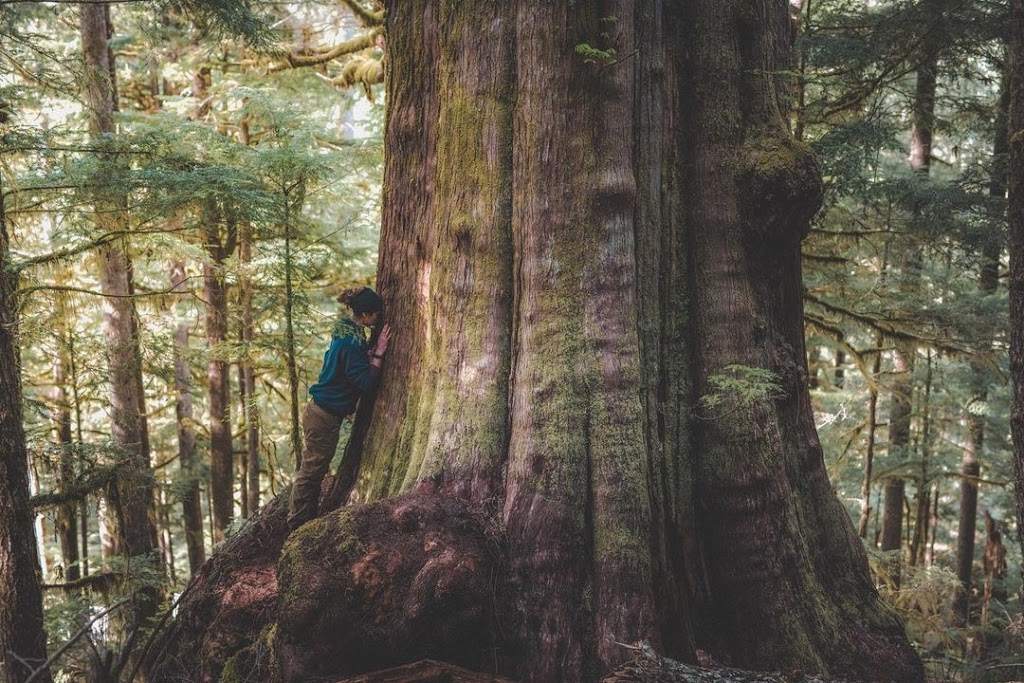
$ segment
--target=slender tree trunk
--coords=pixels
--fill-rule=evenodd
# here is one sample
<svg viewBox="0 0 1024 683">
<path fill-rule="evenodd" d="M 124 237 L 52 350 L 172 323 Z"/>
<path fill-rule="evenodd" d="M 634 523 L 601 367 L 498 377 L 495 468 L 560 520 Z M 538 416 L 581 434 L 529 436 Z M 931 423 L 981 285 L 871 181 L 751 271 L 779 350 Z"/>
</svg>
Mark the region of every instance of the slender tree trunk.
<svg viewBox="0 0 1024 683">
<path fill-rule="evenodd" d="M 177 432 L 179 460 L 184 486 L 180 495 L 183 509 L 184 527 L 190 572 L 194 574 L 205 561 L 203 520 L 194 429 L 192 394 L 192 379 L 188 359 L 189 337 L 189 322 L 181 318 L 176 324 L 174 332 L 174 354 Z M 170 269 L 170 282 L 172 290 L 179 298 L 186 294 L 184 262 L 174 260 Z"/>
<path fill-rule="evenodd" d="M 240 391 L 244 391 L 243 410 L 246 429 L 247 471 L 247 509 L 251 512 L 259 510 L 260 501 L 259 413 L 256 406 L 255 375 L 253 364 L 254 319 L 253 302 L 253 284 L 250 272 L 252 257 L 253 235 L 251 223 L 244 220 L 240 226 L 239 248 L 242 272 L 239 284 L 242 310 L 241 333 L 243 349 L 243 358 L 241 364 Z M 247 131 L 247 126 L 243 123 L 242 129 Z"/>
<path fill-rule="evenodd" d="M 845 373 L 846 353 L 837 345 L 835 350 L 834 385 L 838 389 L 843 389 L 845 385 Z M 875 374 L 877 382 L 878 370 Z M 877 395 L 876 402 L 877 404 Z"/>
<path fill-rule="evenodd" d="M 83 578 L 89 576 L 90 569 L 89 558 L 89 516 L 88 497 L 83 497 L 79 504 L 79 509 L 78 516 L 80 525 L 81 547 L 81 575 Z"/>
<path fill-rule="evenodd" d="M 286 358 L 289 386 L 290 412 L 290 442 L 297 472 L 301 463 L 301 428 L 299 416 L 299 396 L 293 315 L 293 283 L 292 232 L 290 207 L 292 200 L 288 192 L 283 192 L 284 209 L 285 271 L 285 334 Z"/>
<path fill-rule="evenodd" d="M 123 544 L 122 550 L 135 562 L 159 562 L 153 551 L 157 546 L 154 512 L 153 485 L 145 411 L 140 351 L 127 237 L 111 240 L 99 249 L 101 289 L 104 295 L 104 324 L 109 362 L 111 397 L 112 437 L 129 463 L 116 485 L 116 501 L 111 501 L 119 512 L 119 534 Z M 107 42 L 111 32 L 108 6 L 104 3 L 92 3 L 81 6 L 81 41 L 85 58 L 84 95 L 89 117 L 90 133 L 95 144 L 102 147 L 111 145 L 108 137 L 114 133 L 113 116 L 116 99 L 113 58 Z M 99 232 L 124 236 L 129 228 L 123 203 L 116 198 L 96 197 L 94 218 Z M 134 619 L 143 619 L 153 614 L 157 606 L 157 591 L 149 589 L 137 593 Z M 116 157 L 103 160 L 108 163 L 118 163 Z"/>
<path fill-rule="evenodd" d="M 72 333 L 67 338 L 67 355 L 70 374 L 69 380 L 72 391 L 72 404 L 75 417 L 75 435 L 77 443 L 84 444 L 83 433 L 83 424 L 79 386 L 74 327 L 72 324 Z M 80 562 L 81 576 L 85 577 L 89 575 L 89 513 L 88 496 L 83 496 L 78 505 L 78 518 L 80 526 L 81 550 Z"/>
<path fill-rule="evenodd" d="M 994 330 L 985 321 L 979 321 L 982 336 L 971 360 L 971 385 L 972 395 L 967 412 L 968 438 L 963 451 L 961 474 L 961 494 L 957 549 L 957 574 L 960 586 L 954 596 L 953 609 L 960 625 L 968 625 L 976 529 L 978 492 L 977 485 L 984 446 L 986 423 L 987 388 L 992 380 L 984 357 L 991 352 Z M 991 171 L 989 193 L 996 201 L 1005 198 L 1007 183 L 1007 159 L 1009 140 L 1007 125 L 1009 91 L 1008 80 L 1004 77 L 994 127 L 993 159 Z M 992 298 L 998 286 L 999 261 L 1003 248 L 1002 240 L 994 234 L 987 236 L 982 246 L 981 263 L 978 284 L 979 295 L 984 298 Z M 1001 219 L 1001 214 L 993 217 L 997 221 Z"/>
<path fill-rule="evenodd" d="M 872 376 L 869 381 L 868 432 L 864 471 L 864 476 L 861 489 L 861 515 L 859 520 L 858 535 L 863 539 L 867 539 L 868 529 L 871 512 L 871 492 L 877 425 L 878 383 L 881 368 L 882 344 L 881 334 L 876 339 L 878 350 L 872 366 Z"/>
<path fill-rule="evenodd" d="M 1009 287 L 1010 291 L 1010 370 L 1013 395 L 1011 417 L 1018 540 L 1024 552 L 1024 139 L 1015 133 L 1010 135 L 1008 181 L 1009 199 L 1010 259 Z M 1009 124 L 1009 131 L 1024 131 L 1024 0 L 1012 0 L 1011 38 L 1010 49 L 1011 54 Z M 1024 591 L 1019 591 L 1021 603 L 1024 608 Z"/>
<path fill-rule="evenodd" d="M 931 498 L 932 502 L 932 506 L 930 514 L 930 537 L 927 558 L 927 566 L 932 567 L 935 563 L 935 548 L 939 518 L 938 514 L 939 506 L 939 485 L 937 482 L 933 487 Z"/>
<path fill-rule="evenodd" d="M 74 445 L 71 420 L 71 407 L 67 393 L 67 369 L 70 363 L 67 357 L 67 346 L 65 334 L 60 334 L 58 341 L 58 353 L 54 359 L 53 378 L 53 404 L 52 417 L 59 449 L 57 479 L 58 488 L 62 491 L 66 491 L 72 487 L 75 479 L 74 464 Z M 78 527 L 77 519 L 78 505 L 77 501 L 70 501 L 59 506 L 56 511 L 56 529 L 61 549 L 65 581 L 72 582 L 78 580 L 81 576 Z M 61 325 L 66 324 L 67 311 L 62 302 L 57 305 Z M 75 334 L 73 329 L 69 336 Z"/>
<path fill-rule="evenodd" d="M 4 188 L 0 182 L 0 606 L 0 658 L 5 679 L 11 683 L 24 682 L 46 659 L 46 640 L 40 584 L 41 576 L 37 555 L 33 513 L 29 501 L 28 455 L 23 428 L 20 353 L 18 344 L 19 308 L 17 296 L 18 278 L 10 260 L 10 241 L 4 207 Z M 35 679 L 47 683 L 52 680 L 48 669 Z"/>
<path fill-rule="evenodd" d="M 909 565 L 914 566 L 924 563 L 924 559 L 928 536 L 931 503 L 930 499 L 931 487 L 928 468 L 931 450 L 931 398 L 933 379 L 933 363 L 930 349 L 927 358 L 927 365 L 924 392 L 922 399 L 921 418 L 920 468 L 914 502 L 914 511 L 913 530 L 910 544 Z"/>
<path fill-rule="evenodd" d="M 985 603 L 986 609 L 990 600 L 994 599 L 1001 602 L 1005 601 L 1007 596 L 1004 583 L 1007 566 L 1007 550 L 1003 543 L 997 522 L 987 509 L 985 513 L 986 527 L 986 539 L 984 553 L 985 593 Z"/>
<path fill-rule="evenodd" d="M 206 307 L 206 330 L 209 353 L 208 370 L 208 408 L 210 425 L 211 475 L 210 493 L 213 507 L 214 545 L 221 542 L 234 514 L 234 462 L 231 423 L 230 378 L 230 363 L 225 357 L 224 345 L 227 340 L 228 322 L 228 302 L 224 266 L 225 259 L 234 251 L 237 228 L 233 214 L 218 207 L 211 199 L 203 214 L 205 247 L 211 259 L 204 267 L 204 296 Z"/>
<path fill-rule="evenodd" d="M 249 515 L 249 495 L 248 491 L 249 481 L 248 473 L 249 467 L 248 448 L 241 455 L 236 476 L 238 477 L 240 498 L 241 516 L 245 520 Z M 239 427 L 242 432 L 247 434 L 246 413 L 246 405 L 248 401 L 248 396 L 245 379 L 244 361 L 239 361 L 237 368 L 237 375 L 239 402 Z M 239 329 L 239 341 L 242 341 L 241 329 Z"/>
<path fill-rule="evenodd" d="M 893 353 L 893 372 L 894 380 L 892 384 L 889 417 L 889 432 L 888 451 L 891 456 L 903 460 L 909 457 L 909 450 L 913 384 L 911 379 L 913 372 L 913 361 L 912 350 L 905 349 L 901 351 L 897 349 Z M 894 476 L 887 481 L 884 492 L 881 547 L 883 551 L 899 550 L 902 546 L 903 511 L 905 495 L 905 482 L 902 476 Z"/>
<path fill-rule="evenodd" d="M 168 575 L 172 585 L 176 585 L 178 580 L 172 527 L 167 500 L 166 489 L 171 482 L 165 481 L 159 495 L 159 518 L 161 526 L 160 531 L 161 547 L 164 554 L 164 563 L 168 570 Z"/>
<path fill-rule="evenodd" d="M 909 458 L 914 383 L 913 378 L 916 353 L 916 344 L 898 341 L 893 355 L 894 375 L 889 415 L 889 455 L 898 459 Z M 913 170 L 926 179 L 929 175 L 931 163 L 936 85 L 936 75 L 939 52 L 934 47 L 918 68 L 913 111 L 910 165 Z M 894 477 L 886 484 L 882 539 L 882 551 L 897 550 L 901 548 L 905 483 L 902 477 Z M 900 287 L 912 292 L 919 284 L 922 259 L 921 247 L 913 244 L 904 257 Z M 912 207 L 915 218 L 919 211 L 917 207 Z"/>
</svg>

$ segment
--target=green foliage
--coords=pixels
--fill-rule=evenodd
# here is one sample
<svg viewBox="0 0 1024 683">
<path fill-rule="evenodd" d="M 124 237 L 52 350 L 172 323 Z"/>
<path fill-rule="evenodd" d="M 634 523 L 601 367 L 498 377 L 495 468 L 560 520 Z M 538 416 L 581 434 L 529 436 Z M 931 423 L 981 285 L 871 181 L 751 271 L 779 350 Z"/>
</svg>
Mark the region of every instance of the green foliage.
<svg viewBox="0 0 1024 683">
<path fill-rule="evenodd" d="M 583 57 L 585 63 L 592 63 L 609 62 L 614 61 L 617 54 L 614 48 L 602 49 L 596 48 L 585 42 L 576 45 L 574 49 L 575 53 Z"/>
<path fill-rule="evenodd" d="M 728 365 L 720 372 L 712 375 L 707 379 L 708 392 L 700 398 L 699 405 L 702 409 L 720 417 L 723 412 L 729 413 L 739 410 L 748 410 L 755 405 L 770 401 L 781 396 L 784 389 L 777 374 L 764 368 L 758 368 L 740 365 Z"/>
<path fill-rule="evenodd" d="M 257 377 L 256 392 L 245 399 L 258 413 L 262 500 L 280 491 L 291 479 L 289 387 L 283 321 L 285 271 L 290 274 L 300 401 L 318 370 L 337 308 L 332 296 L 347 285 L 372 282 L 379 234 L 382 109 L 311 70 L 268 70 L 272 55 L 299 50 L 306 36 L 343 37 L 345 21 L 339 8 L 312 2 L 288 8 L 223 0 L 212 2 L 171 1 L 111 5 L 120 104 L 115 133 L 93 143 L 80 100 L 78 19 L 74 5 L 37 3 L 0 6 L 0 43 L 16 67 L 0 76 L 0 171 L 16 269 L 20 271 L 22 370 L 37 490 L 41 496 L 73 491 L 105 476 L 120 462 L 110 434 L 109 393 L 98 250 L 112 244 L 113 236 L 98 233 L 92 209 L 100 198 L 123 212 L 127 234 L 122 246 L 132 261 L 158 519 L 174 563 L 178 588 L 188 580 L 180 501 L 193 482 L 208 477 L 207 364 L 213 359 L 252 363 Z M 210 216 L 227 216 L 250 227 L 254 238 L 251 263 L 230 252 L 219 266 L 229 289 L 228 340 L 211 348 L 206 346 L 202 272 L 212 261 L 204 232 Z M 178 454 L 173 331 L 183 322 L 191 339 L 184 353 L 191 380 L 192 419 L 185 422 L 196 437 L 198 463 L 183 469 Z M 46 597 L 52 649 L 116 594 L 52 591 Z M 81 498 L 87 515 L 86 557 L 91 575 L 123 569 L 120 559 L 100 556 L 102 490 L 93 486 Z M 43 508 L 43 569 L 46 582 L 61 582 L 65 569 L 54 534 L 55 510 Z M 135 561 L 130 565 L 135 585 L 167 587 L 169 568 Z M 88 665 L 89 649 L 84 639 L 63 656 L 57 667 L 73 679 Z M 239 295 L 243 278 L 253 284 L 253 341 L 239 339 L 243 310 Z M 123 619 L 115 612 L 110 632 L 98 636 L 97 647 L 118 651 L 128 641 Z M 70 411 L 72 444 L 57 444 L 51 416 L 62 400 Z M 234 368 L 231 409 L 236 453 L 245 449 Z M 184 264 L 184 291 L 170 292 L 168 263 Z M 59 357 L 65 367 L 63 399 L 54 396 L 54 363 Z M 59 483 L 62 462 L 71 462 L 71 483 Z M 198 91 L 197 74 L 208 78 Z"/>
</svg>

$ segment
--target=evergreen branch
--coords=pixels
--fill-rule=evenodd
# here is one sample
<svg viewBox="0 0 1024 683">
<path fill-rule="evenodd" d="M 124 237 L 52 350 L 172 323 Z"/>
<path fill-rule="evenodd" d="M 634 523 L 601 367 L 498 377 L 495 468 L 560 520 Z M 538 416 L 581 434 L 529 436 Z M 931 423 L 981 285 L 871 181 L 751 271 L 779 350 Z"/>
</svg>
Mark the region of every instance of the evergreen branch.
<svg viewBox="0 0 1024 683">
<path fill-rule="evenodd" d="M 824 263 L 836 263 L 845 264 L 851 262 L 851 259 L 838 256 L 827 255 L 802 252 L 801 257 L 806 260 Z"/>
<path fill-rule="evenodd" d="M 164 234 L 183 231 L 186 228 L 162 228 L 155 230 L 127 230 L 104 233 L 95 239 L 75 246 L 41 255 L 21 261 L 13 266 L 13 270 L 18 273 L 38 265 L 45 265 L 70 258 L 107 244 L 122 237 L 149 234 Z"/>
<path fill-rule="evenodd" d="M 47 285 L 39 285 L 24 288 L 19 290 L 19 296 L 26 296 L 32 292 L 41 291 L 70 292 L 114 299 L 139 299 L 157 296 L 164 296 L 179 293 L 172 289 L 156 290 L 142 293 L 124 294 L 112 294 L 89 289 L 69 286 Z"/>
<path fill-rule="evenodd" d="M 340 1 L 351 10 L 365 27 L 381 26 L 385 17 L 383 11 L 379 12 L 374 12 L 365 8 L 356 0 L 342 0 Z"/>
<path fill-rule="evenodd" d="M 289 66 L 275 66 L 270 68 L 271 73 L 290 68 L 299 68 L 323 64 L 342 56 L 363 50 L 373 46 L 376 36 L 382 32 L 381 28 L 375 28 L 367 33 L 345 42 L 340 43 L 327 51 L 316 55 L 303 55 L 285 52 L 284 56 Z"/>
<path fill-rule="evenodd" d="M 970 353 L 971 349 L 957 345 L 951 342 L 900 329 L 895 322 L 889 319 L 867 313 L 857 311 L 826 300 L 813 294 L 808 290 L 804 290 L 804 300 L 818 305 L 828 311 L 861 323 L 894 339 L 903 342 L 919 343 L 937 350 L 957 355 Z"/>
<path fill-rule="evenodd" d="M 55 507 L 69 503 L 80 501 L 86 496 L 116 481 L 121 471 L 127 466 L 123 462 L 114 465 L 98 467 L 92 470 L 81 480 L 74 485 L 58 493 L 38 494 L 30 498 L 30 506 L 35 510 Z"/>
<path fill-rule="evenodd" d="M 58 589 L 68 592 L 73 592 L 83 588 L 95 588 L 103 592 L 109 590 L 114 581 L 122 576 L 122 572 L 105 572 L 94 574 L 69 582 L 53 584 L 42 584 L 43 589 L 54 590 Z"/>
<path fill-rule="evenodd" d="M 837 344 L 843 348 L 851 357 L 863 377 L 869 388 L 877 390 L 877 380 L 870 368 L 865 357 L 868 352 L 859 350 L 851 346 L 845 339 L 846 335 L 845 331 L 836 324 L 812 313 L 805 311 L 804 316 L 805 323 L 834 338 Z M 880 350 L 874 350 L 873 353 L 880 353 Z"/>
<path fill-rule="evenodd" d="M 0 47 L 0 55 L 7 59 L 18 73 L 26 80 L 37 84 L 44 87 L 49 87 L 48 84 L 23 66 L 15 57 L 5 50 Z M 1 5 L 4 0 L 0 0 Z"/>
</svg>

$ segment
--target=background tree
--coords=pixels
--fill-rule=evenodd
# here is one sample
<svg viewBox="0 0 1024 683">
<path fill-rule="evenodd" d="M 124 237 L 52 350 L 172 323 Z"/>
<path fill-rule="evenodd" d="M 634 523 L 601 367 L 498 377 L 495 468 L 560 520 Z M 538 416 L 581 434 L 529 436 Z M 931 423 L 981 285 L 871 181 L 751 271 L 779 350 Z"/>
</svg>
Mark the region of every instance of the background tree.
<svg viewBox="0 0 1024 683">
<path fill-rule="evenodd" d="M 17 271 L 13 269 L 10 254 L 10 240 L 4 207 L 3 185 L 0 183 L 0 374 L 0 440 L 4 451 L 0 460 L 0 599 L 5 607 L 0 612 L 0 644 L 3 654 L 3 670 L 5 678 L 13 683 L 27 680 L 46 659 L 46 635 L 43 625 L 43 610 L 39 579 L 39 566 L 29 501 L 28 458 L 22 421 L 20 362 L 18 346 L 18 286 Z M 4 129 L 10 112 L 3 112 L 0 121 L 0 132 Z M 47 668 L 37 680 L 50 681 L 50 675 Z"/>
<path fill-rule="evenodd" d="M 1013 436 L 1017 526 L 1020 545 L 1024 550 L 1024 324 L 1024 231 L 1024 157 L 1021 138 L 1016 133 L 1024 128 L 1024 3 L 1015 0 L 1012 4 L 1010 93 L 1009 114 L 1010 143 L 1009 150 L 1010 295 L 1010 345 L 1011 379 L 1013 385 L 1012 432 Z M 1024 591 L 1019 597 L 1024 605 Z"/>
</svg>

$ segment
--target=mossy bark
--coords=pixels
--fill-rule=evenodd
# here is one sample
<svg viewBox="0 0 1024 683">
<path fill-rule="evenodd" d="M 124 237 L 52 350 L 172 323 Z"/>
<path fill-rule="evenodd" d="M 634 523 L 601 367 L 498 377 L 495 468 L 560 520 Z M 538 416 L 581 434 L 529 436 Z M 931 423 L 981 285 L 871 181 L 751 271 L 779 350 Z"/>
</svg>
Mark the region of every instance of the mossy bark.
<svg viewBox="0 0 1024 683">
<path fill-rule="evenodd" d="M 0 606 L 0 650 L 3 654 L 1 671 L 5 680 L 15 683 L 25 682 L 46 659 L 46 633 L 44 629 L 40 570 L 37 552 L 33 512 L 29 501 L 28 454 L 23 426 L 19 339 L 18 278 L 10 259 L 10 241 L 4 208 L 4 188 L 0 182 Z M 35 679 L 44 683 L 52 681 L 47 668 Z"/>
<path fill-rule="evenodd" d="M 209 357 L 207 366 L 210 445 L 210 492 L 213 516 L 213 541 L 215 545 L 223 541 L 225 533 L 234 515 L 234 460 L 231 417 L 230 382 L 230 364 L 222 347 L 227 340 L 228 322 L 228 291 L 224 271 L 225 259 L 232 254 L 236 240 L 237 224 L 230 212 L 224 211 L 215 200 L 210 200 L 202 213 L 204 245 L 210 259 L 203 267 L 204 296 L 206 312 L 206 333 Z"/>
<path fill-rule="evenodd" d="M 458 496 L 498 517 L 508 537 L 512 602 L 520 615 L 508 643 L 519 677 L 538 680 L 592 680 L 631 654 L 616 643 L 645 639 L 678 658 L 692 659 L 699 644 L 738 664 L 915 680 L 922 672 L 895 616 L 882 605 L 869 581 L 865 554 L 826 477 L 806 387 L 799 248 L 822 192 L 811 152 L 786 131 L 778 72 L 787 67 L 791 31 L 784 1 L 556 3 L 419 2 L 388 5 L 386 172 L 379 283 L 396 336 L 367 433 L 353 500 L 369 501 L 419 488 Z M 736 365 L 777 378 L 777 388 L 726 409 L 694 409 Z"/>
</svg>

